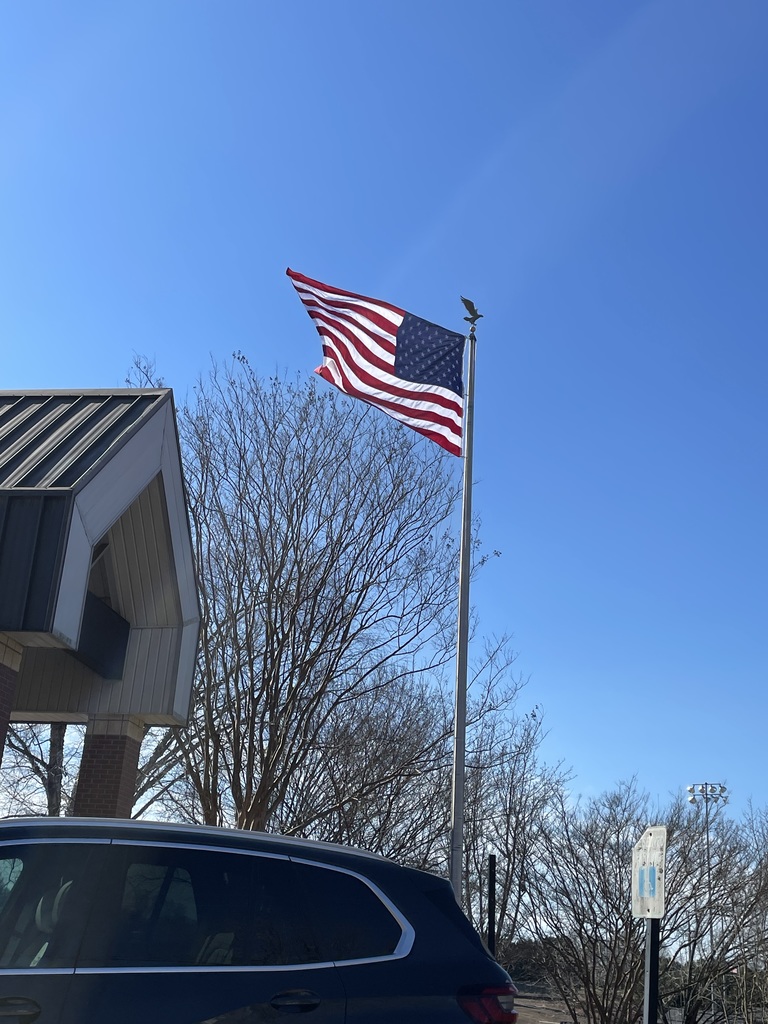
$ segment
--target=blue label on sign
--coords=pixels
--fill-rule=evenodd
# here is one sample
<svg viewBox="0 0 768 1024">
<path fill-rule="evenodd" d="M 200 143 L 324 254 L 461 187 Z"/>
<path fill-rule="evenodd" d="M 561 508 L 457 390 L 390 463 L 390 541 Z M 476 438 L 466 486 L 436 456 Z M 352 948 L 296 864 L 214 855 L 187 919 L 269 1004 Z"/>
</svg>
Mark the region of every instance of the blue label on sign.
<svg viewBox="0 0 768 1024">
<path fill-rule="evenodd" d="M 656 866 L 652 865 L 648 867 L 640 867 L 639 872 L 639 894 L 641 898 L 655 898 L 656 894 L 657 876 Z"/>
</svg>

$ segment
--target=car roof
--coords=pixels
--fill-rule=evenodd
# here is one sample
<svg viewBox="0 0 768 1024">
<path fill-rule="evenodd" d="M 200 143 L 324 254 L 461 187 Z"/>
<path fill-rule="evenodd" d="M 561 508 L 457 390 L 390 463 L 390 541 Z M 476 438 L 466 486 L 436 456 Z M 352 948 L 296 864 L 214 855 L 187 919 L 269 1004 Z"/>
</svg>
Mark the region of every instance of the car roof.
<svg viewBox="0 0 768 1024">
<path fill-rule="evenodd" d="M 299 857 L 337 864 L 343 863 L 352 870 L 355 862 L 363 861 L 386 871 L 388 867 L 402 871 L 413 871 L 417 869 L 403 867 L 379 854 L 354 847 L 278 834 L 213 826 L 138 819 L 15 816 L 0 819 L 0 841 L 6 842 L 25 839 L 112 839 L 148 842 L 190 843 Z"/>
</svg>

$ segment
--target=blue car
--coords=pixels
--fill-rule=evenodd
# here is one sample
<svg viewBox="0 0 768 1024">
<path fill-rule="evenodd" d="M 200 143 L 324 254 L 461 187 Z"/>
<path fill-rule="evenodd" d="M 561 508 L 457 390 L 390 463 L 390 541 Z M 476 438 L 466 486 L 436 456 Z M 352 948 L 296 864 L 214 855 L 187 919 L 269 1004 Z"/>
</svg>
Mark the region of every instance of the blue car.
<svg viewBox="0 0 768 1024">
<path fill-rule="evenodd" d="M 305 1014 L 306 1024 L 515 1024 L 515 986 L 489 953 L 460 909 L 446 880 L 359 850 L 267 834 L 150 822 L 60 818 L 29 818 L 0 822 L 0 1019 L 16 1024 L 265 1024 L 291 1014 Z"/>
</svg>

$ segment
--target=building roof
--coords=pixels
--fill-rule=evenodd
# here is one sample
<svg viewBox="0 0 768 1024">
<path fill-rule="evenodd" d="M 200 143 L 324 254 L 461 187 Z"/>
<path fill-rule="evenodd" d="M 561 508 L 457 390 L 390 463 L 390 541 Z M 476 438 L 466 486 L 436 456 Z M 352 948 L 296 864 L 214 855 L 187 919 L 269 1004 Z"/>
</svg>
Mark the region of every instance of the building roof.
<svg viewBox="0 0 768 1024">
<path fill-rule="evenodd" d="M 0 638 L 23 649 L 13 718 L 23 721 L 75 720 L 86 715 L 129 715 L 150 724 L 184 724 L 189 706 L 199 623 L 196 581 L 172 391 L 165 389 L 0 392 Z"/>
<path fill-rule="evenodd" d="M 171 400 L 168 389 L 126 389 L 115 391 L 48 391 L 18 392 L 0 391 L 0 488 L 80 489 L 141 426 L 161 402 Z"/>
</svg>

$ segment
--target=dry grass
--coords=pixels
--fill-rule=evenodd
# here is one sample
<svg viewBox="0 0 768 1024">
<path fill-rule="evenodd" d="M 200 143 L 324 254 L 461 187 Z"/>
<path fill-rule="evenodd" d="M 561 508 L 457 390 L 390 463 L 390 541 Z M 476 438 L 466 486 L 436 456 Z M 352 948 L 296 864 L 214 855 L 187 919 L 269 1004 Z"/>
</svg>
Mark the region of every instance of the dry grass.
<svg viewBox="0 0 768 1024">
<path fill-rule="evenodd" d="M 570 1016 L 562 1003 L 534 996 L 528 996 L 522 994 L 517 997 L 515 1004 L 518 1014 L 518 1024 L 559 1024 L 566 1021 L 570 1022 Z"/>
</svg>

